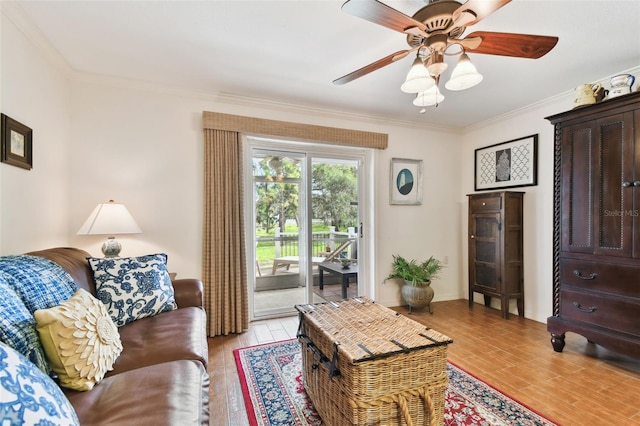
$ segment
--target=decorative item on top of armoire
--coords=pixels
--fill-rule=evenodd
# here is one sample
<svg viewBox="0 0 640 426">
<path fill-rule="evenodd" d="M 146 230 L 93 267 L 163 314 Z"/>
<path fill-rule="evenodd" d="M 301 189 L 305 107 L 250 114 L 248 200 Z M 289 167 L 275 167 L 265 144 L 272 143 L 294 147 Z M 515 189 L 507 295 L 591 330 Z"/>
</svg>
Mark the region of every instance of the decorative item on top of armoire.
<svg viewBox="0 0 640 426">
<path fill-rule="evenodd" d="M 483 294 L 485 306 L 490 306 L 491 297 L 500 298 L 502 318 L 509 319 L 509 303 L 512 298 L 517 300 L 518 315 L 524 318 L 523 234 L 523 192 L 502 191 L 469 195 L 469 244 L 469 308 L 473 307 L 475 292 Z"/>
<path fill-rule="evenodd" d="M 611 88 L 608 95 L 609 99 L 628 94 L 633 92 L 632 88 L 635 81 L 635 76 L 628 74 L 621 74 L 611 78 L 610 85 L 611 83 Z"/>
<path fill-rule="evenodd" d="M 560 352 L 564 349 L 566 332 L 578 333 L 591 342 L 628 356 L 640 358 L 640 188 L 640 93 L 635 92 L 594 105 L 546 117 L 555 127 L 553 281 L 553 315 L 547 319 L 547 329 L 551 334 L 551 341 L 555 351 Z"/>
<path fill-rule="evenodd" d="M 1 156 L 0 161 L 8 164 L 29 170 L 32 168 L 32 129 L 21 123 L 3 114 L 0 115 L 1 127 Z"/>
</svg>

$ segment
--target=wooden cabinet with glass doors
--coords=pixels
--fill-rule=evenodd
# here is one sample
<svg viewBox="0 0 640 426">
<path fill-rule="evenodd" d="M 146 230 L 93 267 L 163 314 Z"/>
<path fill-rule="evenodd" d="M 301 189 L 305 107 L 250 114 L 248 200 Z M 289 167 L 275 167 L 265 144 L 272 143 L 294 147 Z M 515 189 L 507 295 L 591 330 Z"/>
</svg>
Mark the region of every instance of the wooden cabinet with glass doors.
<svg viewBox="0 0 640 426">
<path fill-rule="evenodd" d="M 523 193 L 510 191 L 469 194 L 469 306 L 473 307 L 475 293 L 484 294 L 484 304 L 490 307 L 491 297 L 499 298 L 501 302 L 501 313 L 503 318 L 507 319 L 509 315 L 509 304 L 511 299 L 516 299 L 519 317 L 524 316 L 523 241 Z"/>
</svg>

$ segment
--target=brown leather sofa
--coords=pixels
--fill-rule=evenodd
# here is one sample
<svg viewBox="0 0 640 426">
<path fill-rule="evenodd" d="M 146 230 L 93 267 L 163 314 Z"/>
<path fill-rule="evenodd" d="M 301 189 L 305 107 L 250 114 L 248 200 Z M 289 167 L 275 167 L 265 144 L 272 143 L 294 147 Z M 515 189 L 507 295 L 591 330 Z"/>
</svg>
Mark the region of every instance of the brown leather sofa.
<svg viewBox="0 0 640 426">
<path fill-rule="evenodd" d="M 90 391 L 81 392 L 62 388 L 65 394 L 73 406 L 82 426 L 93 425 L 209 425 L 209 377 L 207 373 L 208 351 L 206 332 L 206 316 L 203 307 L 203 284 L 197 279 L 178 279 L 173 281 L 175 296 L 178 309 L 134 321 L 119 328 L 123 351 L 116 361 L 113 370 L 108 372 L 103 380 Z M 47 258 L 55 262 L 68 271 L 78 285 L 95 296 L 96 290 L 92 272 L 86 259 L 90 254 L 77 248 L 53 248 L 26 254 Z"/>
</svg>

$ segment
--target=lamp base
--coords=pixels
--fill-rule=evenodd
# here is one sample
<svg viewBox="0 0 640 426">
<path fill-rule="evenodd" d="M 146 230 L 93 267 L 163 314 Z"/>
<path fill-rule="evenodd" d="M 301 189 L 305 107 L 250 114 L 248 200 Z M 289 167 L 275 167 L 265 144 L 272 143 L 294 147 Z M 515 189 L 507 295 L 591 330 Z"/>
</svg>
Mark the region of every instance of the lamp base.
<svg viewBox="0 0 640 426">
<path fill-rule="evenodd" d="M 118 257 L 122 247 L 120 243 L 113 237 L 109 237 L 103 244 L 101 249 L 104 255 L 104 257 L 109 258 L 114 257 Z"/>
</svg>

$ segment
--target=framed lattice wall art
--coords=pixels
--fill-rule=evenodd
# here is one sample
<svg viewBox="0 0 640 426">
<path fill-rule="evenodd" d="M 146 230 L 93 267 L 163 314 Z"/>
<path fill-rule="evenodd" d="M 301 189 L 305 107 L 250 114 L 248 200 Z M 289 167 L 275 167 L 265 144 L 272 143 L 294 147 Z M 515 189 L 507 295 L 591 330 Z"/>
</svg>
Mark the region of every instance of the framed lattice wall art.
<svg viewBox="0 0 640 426">
<path fill-rule="evenodd" d="M 537 185 L 537 148 L 538 136 L 537 134 L 481 148 L 475 150 L 475 170 L 474 187 L 476 191 Z"/>
</svg>

